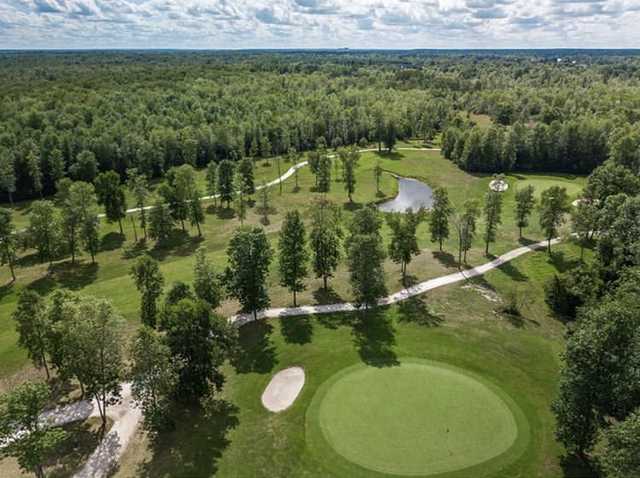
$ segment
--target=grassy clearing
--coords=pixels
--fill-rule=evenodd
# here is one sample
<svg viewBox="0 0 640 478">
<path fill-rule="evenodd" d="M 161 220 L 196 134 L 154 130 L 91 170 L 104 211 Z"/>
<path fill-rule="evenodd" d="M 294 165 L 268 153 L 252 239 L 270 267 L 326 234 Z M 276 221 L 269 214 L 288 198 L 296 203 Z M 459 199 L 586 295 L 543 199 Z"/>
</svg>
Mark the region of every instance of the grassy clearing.
<svg viewBox="0 0 640 478">
<path fill-rule="evenodd" d="M 127 221 L 125 225 L 126 240 L 117 231 L 117 225 L 103 223 L 102 249 L 97 258 L 98 265 L 92 265 L 86 256 L 78 265 L 72 267 L 66 259 L 57 263 L 49 270 L 48 264 L 39 264 L 33 251 L 28 251 L 20 258 L 16 284 L 9 284 L 9 272 L 5 267 L 0 272 L 0 283 L 8 284 L 0 288 L 0 379 L 6 380 L 26 364 L 26 355 L 16 346 L 16 335 L 10 318 L 20 289 L 31 287 L 44 294 L 61 287 L 110 299 L 127 320 L 132 330 L 138 325 L 139 297 L 128 275 L 128 271 L 135 257 L 145 250 L 134 247 L 132 225 Z M 433 186 L 446 186 L 454 203 L 458 208 L 468 198 L 482 199 L 488 188 L 491 177 L 470 175 L 443 158 L 436 152 L 400 151 L 392 154 L 364 153 L 357 174 L 357 188 L 353 204 L 349 204 L 341 182 L 334 182 L 328 197 L 343 206 L 345 225 L 354 210 L 366 203 L 392 197 L 396 194 L 397 184 L 390 174 L 383 174 L 381 186 L 383 197 L 376 194 L 373 169 L 379 160 L 385 170 L 397 174 L 416 177 Z M 231 210 L 209 207 L 202 239 L 195 237 L 195 231 L 177 232 L 171 244 L 164 249 L 152 248 L 148 252 L 159 260 L 168 285 L 177 280 L 191 281 L 193 260 L 191 255 L 202 244 L 220 271 L 226 262 L 225 250 L 230 236 L 239 223 Z M 267 231 L 274 247 L 283 217 L 287 210 L 298 208 L 308 219 L 313 200 L 321 195 L 313 192 L 314 179 L 308 168 L 302 168 L 299 175 L 299 190 L 294 189 L 294 177 L 284 182 L 282 196 L 277 186 L 270 189 L 271 207 Z M 513 217 L 514 191 L 522 184 L 534 181 L 538 185 L 560 184 L 570 186 L 576 195 L 584 182 L 583 178 L 536 175 L 508 176 L 511 187 L 505 195 L 503 224 L 499 231 L 497 243 L 491 246 L 491 252 L 497 255 L 518 246 L 518 236 Z M 455 236 L 446 242 L 444 254 L 429 240 L 427 224 L 419 226 L 419 244 L 423 251 L 409 266 L 410 280 L 424 280 L 455 270 Z M 320 280 L 309 277 L 307 290 L 300 295 L 300 303 L 321 303 L 349 300 L 351 296 L 347 271 L 344 265 L 339 268 L 328 292 L 322 290 Z M 291 295 L 278 284 L 275 260 L 269 282 L 272 305 L 277 306 L 291 305 Z M 388 289 L 393 292 L 401 287 L 399 267 L 388 260 L 385 268 Z M 486 261 L 480 234 L 469 256 L 469 265 L 476 265 Z M 535 213 L 530 227 L 525 233 L 527 240 L 542 240 Z M 257 176 L 272 179 L 276 176 L 274 159 L 269 167 L 257 165 Z M 261 217 L 255 204 L 250 210 L 246 223 L 259 225 Z M 237 310 L 237 304 L 228 301 L 221 308 L 220 313 L 231 314 Z M 383 234 L 387 240 L 390 232 L 385 225 Z"/>
<path fill-rule="evenodd" d="M 530 430 L 529 441 L 512 461 L 498 471 L 489 468 L 481 470 L 488 477 L 549 477 L 588 476 L 581 470 L 567 467 L 561 460 L 562 451 L 554 438 L 554 421 L 549 408 L 556 386 L 558 370 L 558 351 L 562 343 L 562 326 L 543 310 L 540 295 L 524 309 L 521 321 L 499 314 L 500 303 L 488 300 L 476 289 L 468 289 L 469 284 L 459 284 L 432 291 L 424 296 L 365 317 L 356 314 L 313 317 L 301 317 L 250 324 L 241 330 L 242 349 L 239 357 L 227 366 L 227 382 L 216 413 L 207 418 L 195 410 L 184 410 L 178 417 L 178 429 L 153 444 L 143 434 L 128 448 L 116 477 L 229 476 L 240 477 L 279 476 L 388 476 L 383 473 L 377 474 L 351 463 L 338 460 L 316 447 L 309 430 L 310 407 L 320 387 L 329 379 L 347 367 L 361 365 L 392 367 L 404 357 L 437 361 L 463 369 L 497 386 L 512 399 L 522 412 Z M 293 406 L 281 414 L 268 413 L 261 405 L 259 397 L 274 373 L 295 364 L 305 367 L 307 382 Z M 518 259 L 511 265 L 523 276 L 522 283 L 533 288 L 558 268 L 542 251 Z M 496 270 L 474 285 L 499 297 L 508 292 L 510 271 Z M 573 245 L 562 245 L 557 250 L 567 260 L 574 260 L 579 252 Z"/>
</svg>

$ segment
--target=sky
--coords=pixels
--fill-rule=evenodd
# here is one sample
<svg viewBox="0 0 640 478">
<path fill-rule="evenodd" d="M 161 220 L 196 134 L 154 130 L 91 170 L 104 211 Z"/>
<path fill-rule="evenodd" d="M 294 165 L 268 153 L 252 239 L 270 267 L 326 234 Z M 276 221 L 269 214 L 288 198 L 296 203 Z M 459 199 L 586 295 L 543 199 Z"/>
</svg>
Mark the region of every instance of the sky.
<svg viewBox="0 0 640 478">
<path fill-rule="evenodd" d="M 86 48 L 191 48 L 214 49 L 265 48 L 380 48 L 389 49 L 420 48 L 640 48 L 640 0 L 264 0 L 0 0 L 0 49 Z"/>
</svg>

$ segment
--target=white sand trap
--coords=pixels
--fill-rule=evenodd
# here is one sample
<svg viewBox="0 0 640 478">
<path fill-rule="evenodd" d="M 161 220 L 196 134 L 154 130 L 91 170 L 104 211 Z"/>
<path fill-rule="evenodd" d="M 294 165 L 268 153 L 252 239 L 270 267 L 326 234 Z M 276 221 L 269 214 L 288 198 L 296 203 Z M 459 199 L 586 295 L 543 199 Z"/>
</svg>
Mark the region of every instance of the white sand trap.
<svg viewBox="0 0 640 478">
<path fill-rule="evenodd" d="M 280 412 L 291 406 L 303 388 L 305 381 L 305 374 L 303 368 L 299 367 L 290 367 L 279 372 L 272 378 L 262 395 L 262 403 L 267 410 L 274 412 Z"/>
</svg>

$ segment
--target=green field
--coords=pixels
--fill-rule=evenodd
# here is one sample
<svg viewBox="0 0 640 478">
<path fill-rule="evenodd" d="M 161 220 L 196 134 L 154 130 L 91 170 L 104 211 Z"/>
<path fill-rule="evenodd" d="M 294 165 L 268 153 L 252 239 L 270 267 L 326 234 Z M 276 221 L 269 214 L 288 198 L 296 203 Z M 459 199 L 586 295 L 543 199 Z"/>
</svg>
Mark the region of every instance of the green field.
<svg viewBox="0 0 640 478">
<path fill-rule="evenodd" d="M 405 357 L 438 362 L 459 370 L 488 387 L 510 406 L 518 426 L 518 440 L 515 447 L 502 456 L 473 468 L 474 475 L 459 471 L 459 477 L 478 476 L 497 478 L 526 477 L 583 477 L 590 476 L 562 461 L 563 450 L 554 440 L 554 420 L 549 406 L 555 393 L 564 326 L 549 316 L 539 291 L 546 277 L 577 258 L 579 253 L 574 246 L 559 246 L 557 252 L 561 261 L 550 260 L 543 251 L 522 257 L 505 269 L 495 270 L 473 283 L 473 287 L 501 295 L 510 290 L 517 274 L 519 287 L 531 291 L 531 301 L 519 319 L 499 313 L 499 304 L 486 299 L 480 291 L 461 284 L 435 290 L 422 297 L 394 307 L 383 309 L 367 317 L 355 314 L 292 318 L 249 324 L 241 329 L 241 350 L 239 358 L 225 367 L 228 379 L 217 413 L 207 419 L 194 410 L 185 410 L 178 415 L 178 429 L 154 443 L 142 436 L 126 453 L 116 477 L 170 477 L 179 476 L 264 477 L 273 476 L 344 477 L 397 476 L 373 471 L 340 457 L 321 435 L 314 404 L 322 403 L 322 388 L 350 367 L 381 367 L 392 372 Z M 279 414 L 269 413 L 261 404 L 260 396 L 275 372 L 293 366 L 304 366 L 306 384 L 292 407 Z M 370 400 L 375 404 L 374 397 L 362 396 L 362 409 Z M 394 408 L 391 400 L 375 406 Z"/>
<path fill-rule="evenodd" d="M 456 477 L 470 467 L 482 477 L 544 477 L 579 476 L 561 462 L 562 451 L 553 438 L 554 424 L 549 408 L 556 386 L 560 351 L 563 345 L 564 325 L 550 317 L 543 299 L 543 283 L 555 272 L 561 272 L 579 259 L 578 247 L 569 243 L 557 247 L 553 256 L 536 251 L 467 284 L 446 287 L 400 305 L 381 310 L 364 317 L 359 314 L 287 319 L 247 325 L 241 329 L 241 354 L 225 367 L 227 382 L 216 413 L 208 417 L 195 410 L 182 410 L 177 418 L 178 429 L 153 443 L 143 434 L 128 448 L 117 476 L 183 477 L 234 476 L 387 476 L 383 473 L 425 475 L 427 465 Z M 437 416 L 441 421 L 438 429 L 423 428 L 424 441 L 439 441 L 425 454 L 415 454 L 404 463 L 394 460 L 398 469 L 383 468 L 375 443 L 353 449 L 344 435 L 327 440 L 320 428 L 348 412 L 347 403 L 334 397 L 336 417 L 316 413 L 323 402 L 323 385 L 351 366 L 405 377 L 402 357 L 443 363 L 473 381 L 458 381 L 456 395 L 474 397 L 472 406 L 482 406 L 482 400 L 494 400 L 495 417 L 470 425 L 468 437 L 456 428 L 456 447 L 481 440 L 496 423 L 516 425 L 501 428 L 505 435 L 492 446 L 475 449 L 439 461 L 442 426 L 451 430 L 458 426 L 453 416 L 429 410 L 422 394 L 406 398 L 410 407 L 422 407 L 426 412 L 413 427 Z M 11 284 L 5 267 L 0 275 L 0 321 L 0 391 L 28 378 L 40 377 L 19 348 L 11 317 L 20 290 L 29 287 L 46 294 L 59 287 L 110 299 L 126 320 L 128 334 L 138 328 L 139 297 L 127 272 L 137 256 L 146 250 L 134 247 L 132 226 L 127 220 L 124 239 L 117 231 L 117 225 L 103 223 L 102 249 L 94 267 L 86 256 L 74 268 L 66 258 L 49 267 L 39 263 L 33 251 L 25 251 L 20 259 L 17 283 Z M 341 182 L 334 181 L 328 197 L 342 206 L 344 223 L 348 225 L 353 211 L 365 204 L 394 196 L 398 187 L 391 174 L 383 175 L 381 196 L 376 194 L 373 171 L 378 160 L 388 173 L 419 178 L 433 187 L 445 186 L 456 208 L 472 197 L 482 201 L 492 177 L 465 173 L 435 152 L 398 151 L 391 154 L 365 153 L 360 160 L 354 204 L 349 203 Z M 158 260 L 167 286 L 176 280 L 191 282 L 194 250 L 202 244 L 219 272 L 225 266 L 227 241 L 239 223 L 232 211 L 209 205 L 202 240 L 192 230 L 177 233 L 168 248 L 149 247 L 146 251 Z M 554 185 L 566 186 L 572 198 L 578 196 L 586 178 L 535 174 L 508 175 L 510 189 L 504 194 L 503 223 L 490 252 L 495 256 L 520 246 L 513 215 L 515 190 L 530 183 L 539 190 Z M 270 192 L 272 210 L 266 230 L 274 247 L 285 212 L 297 207 L 308 220 L 317 193 L 313 192 L 314 178 L 307 167 L 300 170 L 298 190 L 292 177 L 284 183 L 282 195 L 275 186 Z M 293 407 L 280 414 L 271 414 L 261 406 L 260 395 L 275 372 L 295 364 L 304 366 L 308 381 Z M 418 227 L 420 253 L 408 267 L 410 281 L 421 281 L 455 271 L 456 241 L 453 232 L 442 254 L 430 240 L 426 223 Z M 298 296 L 301 305 L 351 300 L 347 266 L 342 264 L 325 292 L 319 279 L 308 277 L 306 290 Z M 523 317 L 506 316 L 500 312 L 500 298 L 516 291 L 527 298 Z M 289 306 L 293 300 L 289 292 L 280 286 L 275 260 L 268 283 L 272 306 Z M 399 265 L 386 261 L 385 278 L 390 293 L 402 288 Z M 480 220 L 478 236 L 469 255 L 469 266 L 487 262 L 481 237 L 483 224 Z M 370 392 L 363 403 L 370 410 L 387 410 L 381 394 Z M 543 240 L 535 212 L 524 241 Z M 256 165 L 256 177 L 272 179 L 276 176 L 274 160 L 270 166 Z M 227 300 L 218 311 L 226 316 L 238 311 L 238 304 Z M 246 224 L 261 223 L 256 204 L 250 209 Z M 390 414 L 386 421 L 403 429 L 401 416 Z M 446 382 L 437 387 L 443 401 L 447 396 Z M 363 452 L 377 455 L 371 459 L 357 459 Z M 382 235 L 388 244 L 389 230 L 385 224 Z M 402 386 L 391 386 L 401 396 Z"/>
<path fill-rule="evenodd" d="M 436 475 L 464 470 L 470 474 L 473 467 L 504 466 L 505 459 L 520 452 L 526 444 L 528 440 L 528 424 L 515 404 L 495 385 L 472 376 L 466 371 L 434 362 L 419 361 L 411 358 L 399 358 L 399 365 L 382 367 L 359 365 L 341 371 L 321 386 L 308 411 L 308 436 L 319 435 L 341 457 L 363 468 L 383 473 L 406 475 Z M 520 418 L 520 430 L 515 416 Z"/>
</svg>

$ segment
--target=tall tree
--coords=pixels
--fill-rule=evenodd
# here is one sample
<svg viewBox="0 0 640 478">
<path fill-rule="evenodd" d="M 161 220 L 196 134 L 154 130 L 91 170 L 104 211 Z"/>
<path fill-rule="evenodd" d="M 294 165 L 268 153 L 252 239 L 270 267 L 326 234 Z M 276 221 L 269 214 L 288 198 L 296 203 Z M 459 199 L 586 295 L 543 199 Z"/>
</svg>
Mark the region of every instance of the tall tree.
<svg viewBox="0 0 640 478">
<path fill-rule="evenodd" d="M 379 298 L 386 293 L 384 278 L 383 262 L 386 256 L 384 249 L 380 232 L 381 220 L 377 211 L 374 207 L 368 206 L 357 211 L 353 219 L 350 230 L 350 235 L 347 240 L 346 245 L 351 284 L 357 305 L 367 307 L 376 305 Z"/>
<path fill-rule="evenodd" d="M 110 222 L 118 222 L 120 233 L 124 235 L 122 223 L 122 219 L 126 218 L 126 212 L 127 208 L 126 199 L 124 188 L 120 183 L 120 176 L 114 171 L 107 171 L 98 175 L 95 181 L 95 186 L 98 202 L 104 206 L 106 218 Z"/>
<path fill-rule="evenodd" d="M 27 154 L 26 161 L 26 165 L 29 177 L 30 177 L 33 191 L 42 197 L 43 193 L 43 174 L 41 169 L 40 160 L 35 151 L 31 151 Z"/>
<path fill-rule="evenodd" d="M 261 221 L 263 225 L 268 225 L 269 223 L 270 204 L 269 189 L 264 181 L 263 181 L 260 187 L 260 211 L 262 216 Z"/>
<path fill-rule="evenodd" d="M 127 169 L 128 181 L 128 187 L 134 198 L 135 204 L 140 217 L 140 225 L 144 232 L 144 238 L 147 239 L 147 223 L 146 202 L 149 195 L 149 189 L 147 177 L 143 174 L 139 173 L 137 169 L 133 168 L 128 170 Z"/>
<path fill-rule="evenodd" d="M 467 252 L 472 246 L 476 231 L 476 222 L 480 212 L 480 210 L 478 202 L 474 200 L 467 200 L 463 206 L 463 210 L 460 215 L 456 217 L 455 224 L 458 236 L 458 262 L 460 265 L 467 260 Z"/>
<path fill-rule="evenodd" d="M 131 268 L 130 273 L 138 290 L 141 294 L 141 310 L 140 315 L 142 323 L 151 327 L 155 327 L 157 315 L 157 301 L 161 294 L 164 284 L 164 279 L 160 271 L 158 262 L 149 256 L 145 255 L 138 258 L 136 262 Z"/>
<path fill-rule="evenodd" d="M 59 215 L 52 202 L 44 200 L 45 201 L 35 201 L 31 206 L 31 212 L 29 218 L 29 225 L 27 231 L 27 235 L 31 244 L 36 248 L 41 261 L 43 262 L 48 260 L 51 263 L 58 252 L 60 247 L 60 222 Z"/>
<path fill-rule="evenodd" d="M 420 252 L 418 245 L 416 232 L 418 226 L 425 216 L 422 210 L 416 213 L 412 209 L 408 209 L 405 214 L 397 213 L 387 215 L 387 222 L 391 230 L 391 241 L 388 248 L 389 257 L 395 262 L 401 264 L 402 283 L 406 285 L 406 278 L 407 266 L 411 261 L 414 255 L 418 255 Z"/>
<path fill-rule="evenodd" d="M 326 193 L 330 191 L 331 185 L 331 161 L 330 157 L 326 154 L 321 154 L 319 158 L 317 177 L 317 191 L 319 192 Z"/>
<path fill-rule="evenodd" d="M 325 201 L 319 201 L 313 209 L 312 216 L 312 223 L 310 235 L 310 242 L 313 253 L 313 268 L 317 278 L 323 278 L 323 286 L 325 290 L 328 288 L 328 278 L 332 277 L 339 263 L 342 252 L 341 250 L 343 234 L 340 218 L 340 210 L 329 202 Z"/>
<path fill-rule="evenodd" d="M 10 205 L 13 207 L 13 195 L 16 190 L 16 181 L 15 158 L 12 152 L 9 149 L 3 148 L 0 151 L 0 189 L 7 193 Z"/>
<path fill-rule="evenodd" d="M 344 156 L 343 165 L 343 170 L 344 186 L 349 198 L 349 202 L 353 202 L 352 196 L 355 192 L 356 180 L 356 176 L 355 172 L 360 158 L 360 154 L 355 146 L 348 150 Z"/>
<path fill-rule="evenodd" d="M 228 209 L 230 204 L 234 197 L 234 186 L 235 168 L 234 163 L 228 160 L 224 160 L 219 163 L 217 172 L 218 180 L 218 192 L 222 202 L 226 202 Z"/>
<path fill-rule="evenodd" d="M 571 211 L 572 229 L 579 243 L 581 252 L 580 257 L 581 261 L 584 260 L 584 250 L 591 236 L 597 228 L 598 214 L 598 207 L 592 201 L 582 200 L 578 202 L 577 207 Z"/>
<path fill-rule="evenodd" d="M 254 174 L 254 165 L 253 161 L 249 158 L 244 158 L 239 162 L 238 167 L 238 174 L 242 177 L 241 185 L 242 183 L 243 192 L 247 197 L 255 193 Z"/>
<path fill-rule="evenodd" d="M 50 373 L 47 356 L 48 346 L 48 336 L 50 329 L 50 325 L 44 312 L 44 303 L 42 297 L 35 291 L 28 289 L 24 289 L 19 296 L 17 306 L 13 314 L 13 319 L 16 323 L 16 329 L 18 333 L 18 344 L 22 347 L 26 349 L 29 357 L 37 368 L 44 368 L 46 374 L 47 380 L 50 378 Z"/>
<path fill-rule="evenodd" d="M 449 199 L 447 191 L 445 188 L 440 187 L 433 190 L 433 203 L 429 220 L 429 226 L 432 242 L 438 242 L 440 251 L 443 251 L 443 243 L 449 236 L 449 219 L 454 211 Z"/>
<path fill-rule="evenodd" d="M 548 252 L 551 253 L 551 239 L 558 235 L 558 230 L 565 220 L 565 216 L 570 210 L 570 206 L 566 189 L 559 186 L 553 186 L 542 192 L 539 209 L 540 209 L 540 225 L 544 232 L 548 245 Z"/>
<path fill-rule="evenodd" d="M 201 224 L 205 223 L 206 217 L 202 207 L 200 190 L 195 186 L 191 191 L 190 198 L 188 201 L 188 214 L 191 225 L 197 227 L 199 237 L 202 237 Z"/>
<path fill-rule="evenodd" d="M 627 478 L 640 476 L 640 455 L 637 450 L 640 450 L 640 407 L 636 411 L 627 417 L 623 421 L 612 424 L 603 434 L 602 444 L 596 452 L 596 458 L 606 478 Z"/>
<path fill-rule="evenodd" d="M 72 263 L 74 263 L 80 241 L 84 244 L 86 250 L 91 253 L 93 259 L 97 251 L 97 201 L 93 185 L 83 182 L 78 181 L 73 183 L 70 187 L 62 208 L 62 227 L 66 241 L 66 246 L 72 257 Z"/>
<path fill-rule="evenodd" d="M 535 188 L 531 185 L 517 191 L 515 195 L 516 205 L 515 214 L 516 220 L 516 224 L 519 229 L 519 237 L 522 238 L 522 234 L 523 228 L 528 227 L 529 223 L 529 217 L 535 207 Z"/>
<path fill-rule="evenodd" d="M 293 305 L 297 308 L 297 293 L 305 290 L 304 280 L 308 273 L 307 266 L 309 258 L 304 224 L 298 210 L 287 212 L 280 232 L 279 243 L 279 261 L 280 283 L 283 287 L 287 287 L 293 294 Z"/>
<path fill-rule="evenodd" d="M 392 117 L 389 117 L 386 122 L 385 127 L 383 143 L 389 154 L 391 153 L 397 141 L 397 132 L 396 119 Z"/>
<path fill-rule="evenodd" d="M 252 228 L 247 226 L 238 228 L 231 239 L 227 249 L 228 265 L 225 270 L 223 282 L 227 288 L 229 296 L 238 300 L 245 311 L 250 312 L 257 318 L 257 311 L 269 306 L 270 302 L 267 291 L 266 282 L 268 271 L 272 258 L 272 250 L 263 228 Z"/>
<path fill-rule="evenodd" d="M 174 220 L 167 206 L 159 199 L 154 205 L 149 214 L 149 236 L 160 243 L 166 241 L 171 235 L 174 225 Z"/>
<path fill-rule="evenodd" d="M 207 193 L 214 201 L 214 206 L 218 205 L 217 204 L 218 184 L 217 176 L 218 170 L 217 165 L 214 160 L 208 163 L 206 171 L 206 177 Z"/>
<path fill-rule="evenodd" d="M 502 222 L 501 216 L 502 212 L 502 196 L 501 192 L 491 191 L 485 195 L 484 213 L 485 219 L 485 231 L 484 235 L 485 247 L 485 254 L 489 255 L 489 247 L 490 243 L 495 242 L 497 233 L 497 228 Z"/>
<path fill-rule="evenodd" d="M 180 364 L 176 396 L 181 400 L 190 401 L 197 401 L 221 388 L 224 382 L 224 376 L 221 369 L 224 362 L 235 348 L 237 337 L 237 329 L 227 322 L 224 318 L 213 315 L 209 305 L 203 302 L 189 299 L 182 299 L 176 304 L 168 307 L 165 311 L 166 342 L 171 351 L 174 360 Z"/>
<path fill-rule="evenodd" d="M 376 184 L 376 191 L 378 196 L 381 194 L 380 183 L 382 177 L 383 171 L 380 161 L 377 161 L 375 166 L 374 169 L 374 176 Z"/>
<path fill-rule="evenodd" d="M 173 423 L 169 415 L 172 399 L 176 391 L 178 380 L 179 364 L 173 357 L 170 349 L 153 329 L 143 326 L 133 339 L 130 350 L 131 362 L 128 373 L 131 383 L 132 396 L 137 405 L 142 409 L 144 417 L 143 425 L 146 430 L 152 433 L 157 433 L 173 427 Z"/>
<path fill-rule="evenodd" d="M 49 427 L 41 419 L 42 414 L 48 406 L 51 399 L 49 387 L 45 384 L 28 382 L 19 385 L 0 397 L 0 443 L 4 444 L 0 448 L 0 457 L 15 457 L 21 470 L 28 473 L 34 473 L 37 478 L 45 478 L 45 467 L 52 454 L 67 437 L 66 431 L 58 427 Z"/>
<path fill-rule="evenodd" d="M 117 315 L 110 302 L 90 297 L 86 297 L 75 303 L 68 303 L 64 310 L 68 327 L 65 332 L 65 353 L 74 365 L 74 369 L 78 380 L 83 383 L 87 394 L 93 398 L 97 405 L 103 429 L 107 426 L 107 408 L 121 401 L 121 384 L 124 374 L 122 319 Z"/>
<path fill-rule="evenodd" d="M 244 177 L 240 173 L 236 173 L 234 180 L 235 200 L 235 205 L 236 213 L 240 221 L 241 225 L 243 225 L 247 215 L 246 192 L 246 188 L 244 182 Z"/>
<path fill-rule="evenodd" d="M 17 238 L 15 232 L 15 228 L 12 222 L 12 215 L 10 210 L 2 208 L 0 208 L 0 262 L 3 266 L 8 264 L 13 281 L 16 281 L 15 268 L 15 263 L 17 259 Z"/>
<path fill-rule="evenodd" d="M 202 246 L 197 249 L 195 256 L 194 275 L 193 287 L 196 295 L 199 299 L 208 303 L 210 307 L 214 309 L 220 305 L 221 295 L 220 285 L 211 262 L 206 256 L 206 248 Z"/>
</svg>

